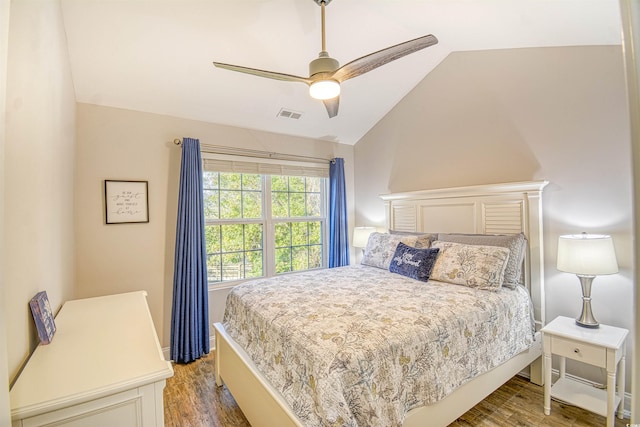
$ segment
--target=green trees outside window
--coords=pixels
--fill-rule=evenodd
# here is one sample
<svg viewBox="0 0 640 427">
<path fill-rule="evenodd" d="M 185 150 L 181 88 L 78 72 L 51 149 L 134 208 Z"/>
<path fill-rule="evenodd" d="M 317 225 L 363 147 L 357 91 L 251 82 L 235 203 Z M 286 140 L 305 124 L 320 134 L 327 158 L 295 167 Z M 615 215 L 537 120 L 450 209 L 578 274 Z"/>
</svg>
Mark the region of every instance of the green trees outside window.
<svg viewBox="0 0 640 427">
<path fill-rule="evenodd" d="M 251 174 L 205 171 L 203 175 L 204 193 L 205 233 L 208 259 L 207 263 L 209 283 L 252 278 L 322 267 L 326 265 L 323 254 L 326 217 L 326 178 Z"/>
</svg>

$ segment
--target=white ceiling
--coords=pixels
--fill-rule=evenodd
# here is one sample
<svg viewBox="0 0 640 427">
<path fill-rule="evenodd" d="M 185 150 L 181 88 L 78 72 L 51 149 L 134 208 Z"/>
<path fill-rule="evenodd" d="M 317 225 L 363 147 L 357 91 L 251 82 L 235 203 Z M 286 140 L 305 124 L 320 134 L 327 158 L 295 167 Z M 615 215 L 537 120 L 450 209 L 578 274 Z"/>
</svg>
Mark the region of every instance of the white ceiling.
<svg viewBox="0 0 640 427">
<path fill-rule="evenodd" d="M 300 83 L 282 82 L 216 68 L 211 63 L 217 61 L 308 77 L 308 63 L 316 58 L 321 48 L 320 7 L 312 0 L 61 0 L 77 101 L 287 134 L 354 144 L 451 52 L 458 51 L 550 46 L 621 44 L 621 29 L 618 0 L 333 0 L 326 8 L 327 51 L 342 64 L 385 47 L 428 34 L 436 35 L 440 43 L 343 83 L 338 117 L 329 119 L 322 103 L 309 97 L 307 86 Z M 278 118 L 280 108 L 303 113 L 300 120 Z"/>
</svg>

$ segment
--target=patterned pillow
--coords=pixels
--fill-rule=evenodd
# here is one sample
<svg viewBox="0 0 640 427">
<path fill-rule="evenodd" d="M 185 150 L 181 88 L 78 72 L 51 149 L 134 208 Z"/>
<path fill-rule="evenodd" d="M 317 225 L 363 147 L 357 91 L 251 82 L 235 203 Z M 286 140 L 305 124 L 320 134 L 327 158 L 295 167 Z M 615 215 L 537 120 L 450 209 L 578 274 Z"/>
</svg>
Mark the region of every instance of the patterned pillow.
<svg viewBox="0 0 640 427">
<path fill-rule="evenodd" d="M 371 266 L 388 270 L 392 258 L 395 252 L 396 248 L 400 242 L 413 246 L 417 240 L 417 236 L 401 235 L 393 235 L 385 233 L 374 232 L 370 236 L 362 258 L 361 264 Z"/>
<path fill-rule="evenodd" d="M 389 269 L 391 272 L 400 274 L 424 282 L 428 281 L 438 255 L 439 249 L 435 248 L 420 249 L 409 246 L 401 242 L 398 245 L 391 261 Z"/>
<path fill-rule="evenodd" d="M 508 235 L 492 235 L 470 234 L 454 234 L 440 233 L 437 240 L 464 244 L 475 245 L 495 246 L 509 248 L 510 254 L 505 270 L 504 281 L 503 286 L 513 289 L 518 285 L 523 283 L 522 276 L 522 267 L 527 245 L 527 239 L 523 233 Z"/>
<path fill-rule="evenodd" d="M 509 249 L 501 247 L 477 245 L 467 245 L 450 242 L 434 241 L 431 248 L 440 248 L 440 253 L 435 264 L 431 277 L 434 280 L 463 285 L 480 289 L 493 290 L 498 290 L 503 284 L 505 268 L 509 257 Z"/>
<path fill-rule="evenodd" d="M 417 248 L 429 248 L 432 242 L 438 238 L 438 234 L 431 233 L 413 232 L 408 232 L 393 230 L 389 230 L 389 233 L 393 235 L 412 235 L 417 236 L 416 242 L 413 246 Z"/>
</svg>

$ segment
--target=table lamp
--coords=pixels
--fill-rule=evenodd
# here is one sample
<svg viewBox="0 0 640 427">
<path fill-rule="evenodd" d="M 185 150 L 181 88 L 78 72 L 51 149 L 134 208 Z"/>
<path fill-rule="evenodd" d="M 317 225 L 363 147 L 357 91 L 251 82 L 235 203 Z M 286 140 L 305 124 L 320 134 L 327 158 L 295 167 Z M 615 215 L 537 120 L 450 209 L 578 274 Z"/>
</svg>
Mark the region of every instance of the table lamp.
<svg viewBox="0 0 640 427">
<path fill-rule="evenodd" d="M 370 234 L 376 231 L 376 227 L 355 227 L 353 237 L 353 245 L 355 248 L 359 248 L 363 249 L 366 248 Z"/>
<path fill-rule="evenodd" d="M 557 257 L 557 270 L 577 274 L 582 287 L 583 301 L 582 311 L 580 317 L 576 319 L 576 324 L 583 327 L 592 328 L 598 328 L 599 324 L 593 316 L 591 304 L 591 290 L 592 282 L 596 275 L 613 274 L 619 272 L 613 244 L 611 236 L 582 233 L 574 235 L 564 235 L 559 237 Z"/>
</svg>

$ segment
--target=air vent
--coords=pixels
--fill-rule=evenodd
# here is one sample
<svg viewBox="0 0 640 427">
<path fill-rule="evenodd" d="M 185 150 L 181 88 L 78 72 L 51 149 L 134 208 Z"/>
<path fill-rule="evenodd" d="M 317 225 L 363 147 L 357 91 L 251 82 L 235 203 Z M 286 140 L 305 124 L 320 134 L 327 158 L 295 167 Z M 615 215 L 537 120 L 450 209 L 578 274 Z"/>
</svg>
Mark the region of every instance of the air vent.
<svg viewBox="0 0 640 427">
<path fill-rule="evenodd" d="M 277 117 L 281 118 L 285 118 L 297 120 L 301 118 L 303 113 L 283 108 L 279 111 Z"/>
</svg>

